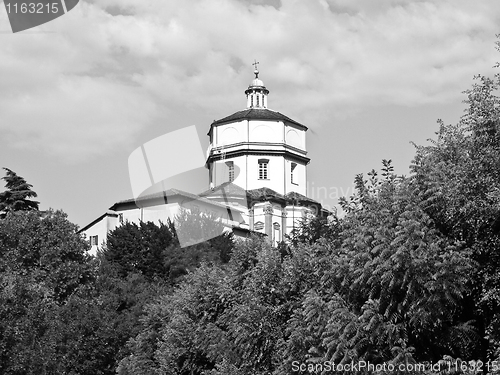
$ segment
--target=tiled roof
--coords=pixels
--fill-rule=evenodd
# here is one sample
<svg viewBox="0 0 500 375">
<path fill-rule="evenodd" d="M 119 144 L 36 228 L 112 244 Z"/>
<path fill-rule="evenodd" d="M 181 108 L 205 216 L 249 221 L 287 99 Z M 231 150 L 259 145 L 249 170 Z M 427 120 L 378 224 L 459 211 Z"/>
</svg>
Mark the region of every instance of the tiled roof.
<svg viewBox="0 0 500 375">
<path fill-rule="evenodd" d="M 245 119 L 270 120 L 281 121 L 285 121 L 290 122 L 299 126 L 305 130 L 309 129 L 306 126 L 278 112 L 272 111 L 268 109 L 258 108 L 253 108 L 240 111 L 235 113 L 231 115 L 221 119 L 213 122 L 211 126 L 215 125 Z"/>
<path fill-rule="evenodd" d="M 297 204 L 312 203 L 321 205 L 319 202 L 313 199 L 296 192 L 291 192 L 285 195 L 283 195 L 269 188 L 265 187 L 246 191 L 242 188 L 230 182 L 226 182 L 213 188 L 205 191 L 199 194 L 200 197 L 214 195 L 223 189 L 227 197 L 240 197 L 242 198 L 246 196 L 249 203 L 253 202 L 254 203 L 258 201 L 276 200 L 284 202 L 288 204 Z"/>
<path fill-rule="evenodd" d="M 113 205 L 109 210 L 115 210 L 120 204 L 135 203 L 139 203 L 157 199 L 161 199 L 165 197 L 181 196 L 223 208 L 228 208 L 226 204 L 207 198 L 211 195 L 223 189 L 228 198 L 233 197 L 246 197 L 249 203 L 260 201 L 275 200 L 285 202 L 288 204 L 301 204 L 308 203 L 321 204 L 314 200 L 296 192 L 291 192 L 285 195 L 280 194 L 272 189 L 265 187 L 246 191 L 242 188 L 230 182 L 226 182 L 212 189 L 206 190 L 198 195 L 175 189 L 171 189 L 139 197 L 136 199 L 129 199 L 118 202 Z"/>
<path fill-rule="evenodd" d="M 284 196 L 269 188 L 265 187 L 262 188 L 249 190 L 247 191 L 231 182 L 226 182 L 211 189 L 200 193 L 200 196 L 204 196 L 209 199 L 215 197 L 221 193 L 224 193 L 229 200 L 232 198 L 239 198 L 243 199 L 246 198 L 248 204 L 252 205 L 253 203 L 270 200 L 277 200 L 285 203 L 285 198 Z"/>
<path fill-rule="evenodd" d="M 248 190 L 247 194 L 250 199 L 254 201 L 260 200 L 261 201 L 265 201 L 269 199 L 281 200 L 285 200 L 284 196 L 269 188 L 265 187 L 261 188 Z"/>
<path fill-rule="evenodd" d="M 288 202 L 299 202 L 299 203 L 303 202 L 307 202 L 311 203 L 320 204 L 319 202 L 311 198 L 305 196 L 299 193 L 293 191 L 291 192 L 286 194 L 285 197 Z"/>
</svg>

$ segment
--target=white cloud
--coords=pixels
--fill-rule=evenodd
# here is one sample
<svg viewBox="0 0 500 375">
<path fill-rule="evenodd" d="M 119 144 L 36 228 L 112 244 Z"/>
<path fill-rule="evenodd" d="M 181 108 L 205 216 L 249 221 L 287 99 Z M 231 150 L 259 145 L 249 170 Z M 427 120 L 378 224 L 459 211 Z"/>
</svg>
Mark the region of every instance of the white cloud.
<svg viewBox="0 0 500 375">
<path fill-rule="evenodd" d="M 500 4 L 495 0 L 473 3 L 466 1 L 408 1 L 286 0 L 279 1 L 193 0 L 176 1 L 146 0 L 101 0 L 81 3 L 67 15 L 36 29 L 55 33 L 0 34 L 0 68 L 3 78 L 0 82 L 0 130 L 18 147 L 37 147 L 72 161 L 94 156 L 113 148 L 133 143 L 135 137 L 163 113 L 184 108 L 194 108 L 207 112 L 208 123 L 217 114 L 222 117 L 244 106 L 243 91 L 252 78 L 251 62 L 256 58 L 261 61 L 261 77 L 271 90 L 270 105 L 277 110 L 303 114 L 303 119 L 322 121 L 335 112 L 382 104 L 421 105 L 459 100 L 472 75 L 492 66 L 497 58 L 493 44 L 500 19 Z M 0 23 L 7 24 L 6 15 L 0 12 Z M 241 94 L 234 98 L 235 89 Z"/>
<path fill-rule="evenodd" d="M 118 147 L 129 144 L 131 138 L 137 135 L 141 125 L 148 121 L 155 108 L 146 100 L 135 89 L 99 78 L 73 76 L 69 78 L 59 78 L 57 83 L 39 93 L 16 95 L 1 101 L 0 110 L 2 117 L 3 134 L 7 136 L 15 146 L 40 149 L 70 162 L 84 160 L 85 158 L 113 151 Z M 119 94 L 119 100 L 112 99 Z"/>
</svg>

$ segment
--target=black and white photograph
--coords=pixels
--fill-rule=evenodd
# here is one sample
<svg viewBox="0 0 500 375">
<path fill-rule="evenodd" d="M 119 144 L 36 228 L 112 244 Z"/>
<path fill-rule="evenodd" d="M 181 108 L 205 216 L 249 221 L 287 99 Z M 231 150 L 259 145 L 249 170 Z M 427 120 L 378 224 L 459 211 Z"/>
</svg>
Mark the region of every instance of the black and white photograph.
<svg viewBox="0 0 500 375">
<path fill-rule="evenodd" d="M 491 0 L 0 0 L 0 375 L 282 375 L 331 374 L 500 375 L 500 1 Z"/>
</svg>

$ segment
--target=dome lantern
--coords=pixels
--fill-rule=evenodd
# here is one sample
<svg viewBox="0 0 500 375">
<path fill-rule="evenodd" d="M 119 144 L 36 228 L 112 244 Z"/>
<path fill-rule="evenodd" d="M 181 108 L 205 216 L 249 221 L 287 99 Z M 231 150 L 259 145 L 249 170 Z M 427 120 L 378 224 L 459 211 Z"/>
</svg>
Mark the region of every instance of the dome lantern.
<svg viewBox="0 0 500 375">
<path fill-rule="evenodd" d="M 256 61 L 252 64 L 256 68 L 254 69 L 255 79 L 251 83 L 248 88 L 245 92 L 247 99 L 247 108 L 263 109 L 267 108 L 267 96 L 269 92 L 264 85 L 263 81 L 258 78 L 259 72 L 257 65 L 260 63 Z"/>
</svg>

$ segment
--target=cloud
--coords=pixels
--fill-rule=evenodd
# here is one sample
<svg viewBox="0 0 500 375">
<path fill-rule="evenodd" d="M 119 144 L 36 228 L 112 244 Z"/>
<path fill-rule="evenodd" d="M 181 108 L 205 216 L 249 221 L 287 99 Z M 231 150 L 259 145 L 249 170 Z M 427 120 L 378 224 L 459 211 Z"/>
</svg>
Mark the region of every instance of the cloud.
<svg viewBox="0 0 500 375">
<path fill-rule="evenodd" d="M 81 161 L 91 157 L 114 151 L 118 147 L 128 144 L 131 138 L 137 135 L 141 125 L 147 120 L 155 109 L 148 101 L 141 97 L 135 89 L 99 78 L 73 76 L 66 78 L 59 78 L 57 83 L 39 93 L 15 95 L 3 100 L 0 105 L 0 112 L 4 114 L 2 118 L 2 126 L 12 124 L 3 128 L 3 135 L 9 137 L 14 146 L 41 150 L 70 162 Z M 108 100 L 119 95 L 120 101 Z"/>
<path fill-rule="evenodd" d="M 460 92 L 467 88 L 472 75 L 492 66 L 496 59 L 493 42 L 500 15 L 500 4 L 491 0 L 477 4 L 466 1 L 426 1 L 318 0 L 306 1 L 180 0 L 167 2 L 159 0 L 101 0 L 82 2 L 67 15 L 38 28 L 39 33 L 0 34 L 0 67 L 3 79 L 0 83 L 0 130 L 14 147 L 35 147 L 48 153 L 75 161 L 99 156 L 119 147 L 134 144 L 136 138 L 167 113 L 195 109 L 207 114 L 207 122 L 242 108 L 246 104 L 242 93 L 252 78 L 252 64 L 254 57 L 260 61 L 261 77 L 271 90 L 270 107 L 285 113 L 301 113 L 302 119 L 320 126 L 338 113 L 370 106 L 387 105 L 414 106 L 460 100 Z M 0 23 L 6 24 L 7 16 L 0 11 Z"/>
</svg>

